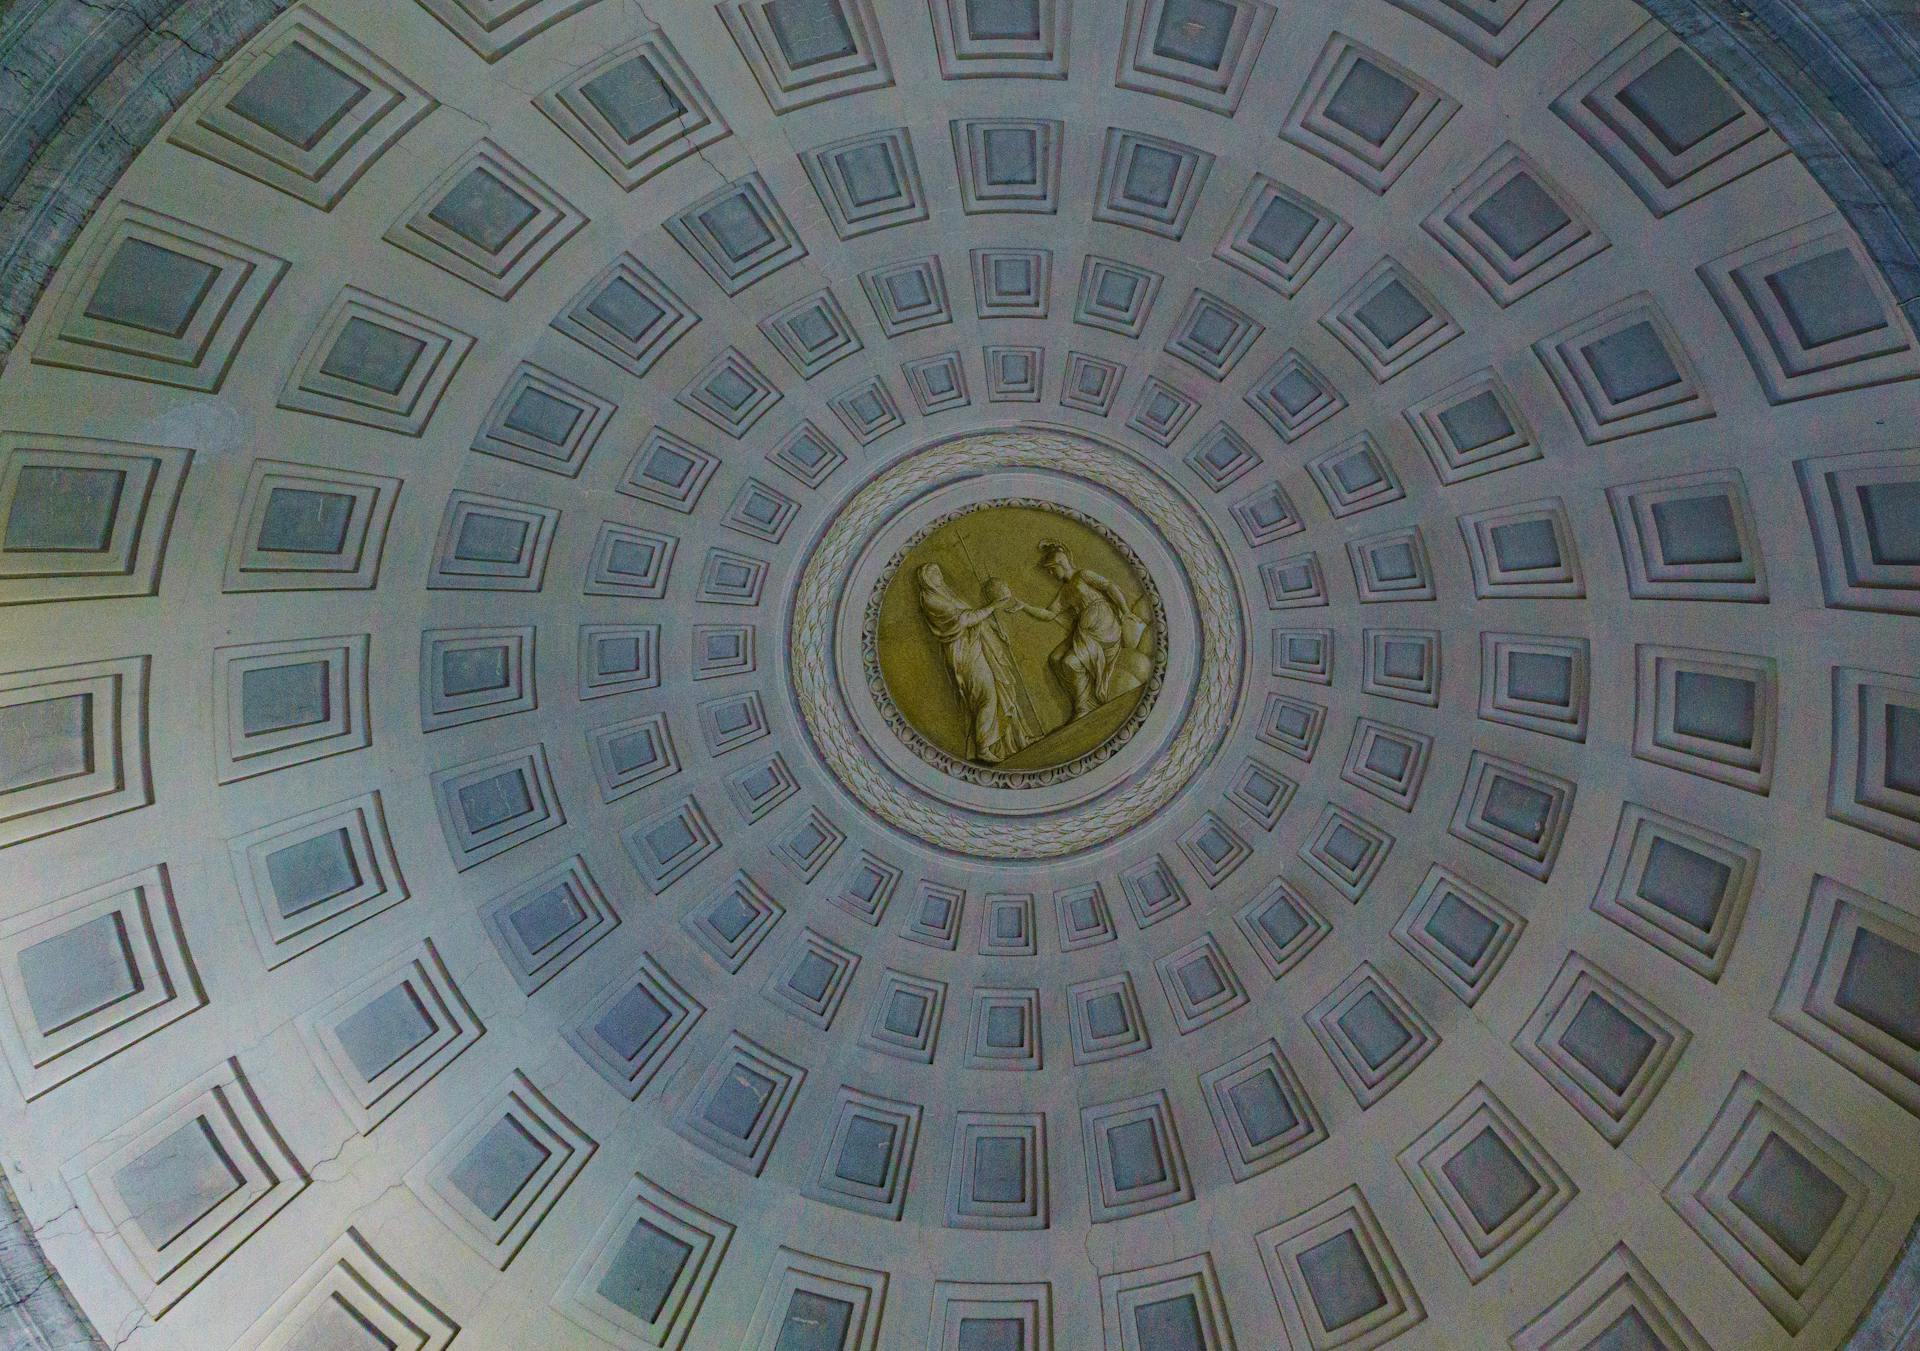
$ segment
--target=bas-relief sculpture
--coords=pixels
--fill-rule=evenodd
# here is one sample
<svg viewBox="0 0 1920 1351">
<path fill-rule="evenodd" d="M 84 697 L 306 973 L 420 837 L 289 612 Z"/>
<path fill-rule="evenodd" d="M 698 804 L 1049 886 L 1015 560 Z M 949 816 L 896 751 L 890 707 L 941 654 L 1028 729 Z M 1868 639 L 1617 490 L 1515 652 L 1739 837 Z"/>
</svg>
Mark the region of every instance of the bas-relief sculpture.
<svg viewBox="0 0 1920 1351">
<path fill-rule="evenodd" d="M 1048 768 L 1074 760 L 1112 738 L 1133 712 L 1155 669 L 1154 607 L 1144 576 L 1118 550 L 1071 516 L 1041 508 L 1000 504 L 971 510 L 943 523 L 911 547 L 887 585 L 877 646 L 889 693 L 913 727 L 953 755 L 1009 770 Z"/>
</svg>

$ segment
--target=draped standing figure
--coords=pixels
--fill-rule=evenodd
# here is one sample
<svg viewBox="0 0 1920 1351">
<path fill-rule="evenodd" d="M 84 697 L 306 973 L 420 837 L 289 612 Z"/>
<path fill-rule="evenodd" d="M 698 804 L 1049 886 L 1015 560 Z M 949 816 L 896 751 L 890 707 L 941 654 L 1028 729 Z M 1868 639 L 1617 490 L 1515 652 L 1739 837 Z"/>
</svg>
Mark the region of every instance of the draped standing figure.
<svg viewBox="0 0 1920 1351">
<path fill-rule="evenodd" d="M 1041 736 L 1022 706 L 1015 663 L 997 615 L 1014 603 L 1005 595 L 984 605 L 971 605 L 951 588 L 938 564 L 928 563 L 917 569 L 918 596 L 923 618 L 940 647 L 967 719 L 968 758 L 987 764 L 999 763 Z"/>
</svg>

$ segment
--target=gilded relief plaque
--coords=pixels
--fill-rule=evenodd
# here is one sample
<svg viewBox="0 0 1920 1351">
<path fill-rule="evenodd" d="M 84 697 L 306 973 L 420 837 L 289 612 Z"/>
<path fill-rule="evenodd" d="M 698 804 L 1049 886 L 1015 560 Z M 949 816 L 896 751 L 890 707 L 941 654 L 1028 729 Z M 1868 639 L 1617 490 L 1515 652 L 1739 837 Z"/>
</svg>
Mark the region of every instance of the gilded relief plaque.
<svg viewBox="0 0 1920 1351">
<path fill-rule="evenodd" d="M 1146 569 L 1121 537 L 1103 524 L 1057 503 L 1017 499 L 970 506 L 927 524 L 889 561 L 868 608 L 868 672 L 897 732 L 922 758 L 953 771 L 982 766 L 1005 786 L 1061 782 L 1107 760 L 1143 723 L 1166 665 L 1166 629 L 1160 599 Z"/>
</svg>

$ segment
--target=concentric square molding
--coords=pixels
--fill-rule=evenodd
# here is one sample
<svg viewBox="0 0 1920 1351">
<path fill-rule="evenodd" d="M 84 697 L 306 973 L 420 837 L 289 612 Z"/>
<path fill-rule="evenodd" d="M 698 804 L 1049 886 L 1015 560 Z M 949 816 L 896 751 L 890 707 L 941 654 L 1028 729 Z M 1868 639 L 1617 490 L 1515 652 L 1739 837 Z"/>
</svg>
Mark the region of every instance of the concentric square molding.
<svg viewBox="0 0 1920 1351">
<path fill-rule="evenodd" d="M 1490 5 L 1470 0 L 1390 0 L 1400 8 L 1420 18 L 1465 47 L 1487 64 L 1497 66 L 1555 9 L 1560 0 L 1500 0 Z"/>
<path fill-rule="evenodd" d="M 1757 242 L 1701 266 L 1698 270 L 1743 347 L 1770 402 L 1775 404 L 1920 376 L 1920 354 L 1911 331 L 1879 271 L 1854 234 L 1839 217 L 1830 217 Z"/>
<path fill-rule="evenodd" d="M 350 1226 L 267 1311 L 236 1345 L 249 1351 L 297 1351 L 316 1330 L 352 1329 L 354 1334 L 377 1337 L 399 1351 L 443 1351 L 457 1336 L 461 1328 L 382 1257 L 356 1228 Z"/>
<path fill-rule="evenodd" d="M 370 590 L 376 586 L 388 528 L 401 485 L 398 478 L 264 459 L 252 463 L 244 487 L 222 587 L 225 592 L 316 590 Z"/>
<path fill-rule="evenodd" d="M 207 999 L 190 955 L 166 865 L 160 864 L 26 911 L 0 925 L 0 972 L 10 1019 L 0 1023 L 0 1041 L 25 1099 L 31 1101 L 206 1005 Z"/>
<path fill-rule="evenodd" d="M 1115 81 L 1119 87 L 1175 99 L 1230 118 L 1236 112 L 1276 12 L 1274 5 L 1260 0 L 1129 0 Z"/>
<path fill-rule="evenodd" d="M 730 128 L 710 96 L 663 32 L 649 26 L 634 40 L 616 46 L 584 67 L 572 70 L 533 102 L 623 189 L 630 192 L 659 172 L 730 135 Z"/>
<path fill-rule="evenodd" d="M 1483 1082 L 1475 1087 L 1418 1139 L 1398 1155 L 1399 1162 L 1471 1282 L 1484 1280 L 1540 1233 L 1579 1193 L 1571 1177 Z"/>
<path fill-rule="evenodd" d="M 1254 549 L 1303 532 L 1306 526 L 1290 496 L 1279 482 L 1271 482 L 1237 501 L 1229 509 L 1249 547 Z M 1281 566 L 1290 560 L 1279 560 Z"/>
<path fill-rule="evenodd" d="M 1336 31 L 1330 37 L 1281 129 L 1280 136 L 1333 165 L 1375 193 L 1384 195 L 1459 109 L 1459 102 L 1383 55 Z"/>
<path fill-rule="evenodd" d="M 1212 153 L 1161 137 L 1115 127 L 1108 129 L 1093 207 L 1094 221 L 1122 225 L 1175 241 L 1182 239 L 1216 160 Z"/>
<path fill-rule="evenodd" d="M 630 972 L 591 996 L 580 1013 L 559 1029 L 561 1036 L 607 1084 L 628 1100 L 636 1100 L 660 1072 L 707 1009 L 674 981 L 652 954 L 642 953 Z"/>
<path fill-rule="evenodd" d="M 1185 1036 L 1246 1006 L 1247 994 L 1220 944 L 1210 933 L 1204 935 L 1156 960 L 1155 969 L 1173 1015 L 1176 1029 Z"/>
<path fill-rule="evenodd" d="M 890 969 L 882 972 L 880 988 L 874 996 L 859 1041 L 869 1049 L 915 1063 L 932 1064 L 936 1054 L 948 987 L 944 982 Z"/>
<path fill-rule="evenodd" d="M 825 1135 L 805 1194 L 831 1205 L 886 1220 L 899 1220 L 904 1209 L 920 1128 L 922 1109 L 918 1104 L 892 1101 L 842 1085 L 837 1093 L 832 1122 Z"/>
<path fill-rule="evenodd" d="M 422 436 L 440 400 L 476 340 L 454 327 L 351 286 L 344 288 L 314 330 L 281 391 L 278 406 L 415 437 Z"/>
<path fill-rule="evenodd" d="M 634 1344 L 676 1351 L 685 1346 L 704 1300 L 715 1286 L 718 1271 L 735 1233 L 735 1227 L 638 1173 L 629 1180 L 554 1297 L 554 1308 L 589 1332 L 615 1345 Z M 646 1273 L 636 1282 L 628 1272 Z"/>
<path fill-rule="evenodd" d="M 419 0 L 420 4 L 487 63 L 496 62 L 533 37 L 587 7 L 595 0 Z"/>
<path fill-rule="evenodd" d="M 1361 276 L 1321 319 L 1321 324 L 1334 334 L 1377 381 L 1384 382 L 1398 376 L 1465 332 L 1421 283 L 1397 261 L 1387 256 Z"/>
<path fill-rule="evenodd" d="M 956 1114 L 944 1223 L 950 1228 L 997 1230 L 1037 1230 L 1049 1227 L 1051 1181 L 1048 1164 L 1046 1117 L 1044 1113 L 1000 1113 L 963 1111 Z"/>
<path fill-rule="evenodd" d="M 597 1143 L 575 1124 L 518 1069 L 490 1091 L 441 1143 L 407 1172 L 406 1183 L 426 1208 L 491 1266 L 504 1270 L 515 1258 L 597 1150 Z"/>
<path fill-rule="evenodd" d="M 171 132 L 172 143 L 206 157 L 324 211 L 330 211 L 378 157 L 438 105 L 420 86 L 316 12 L 296 7 L 259 40 L 216 71 Z"/>
<path fill-rule="evenodd" d="M 1363 1351 L 1386 1344 L 1426 1319 L 1424 1306 L 1360 1188 L 1353 1186 L 1254 1237 L 1292 1345 L 1314 1351 Z"/>
<path fill-rule="evenodd" d="M 1061 951 L 1066 952 L 1100 945 L 1115 940 L 1117 933 L 1104 891 L 1097 881 L 1055 891 L 1053 898 L 1059 930 Z"/>
<path fill-rule="evenodd" d="M 1045 319 L 1050 311 L 1052 259 L 1051 250 L 998 248 L 971 251 L 969 255 L 976 313 L 982 319 L 1019 318 Z"/>
<path fill-rule="evenodd" d="M 737 871 L 725 884 L 683 915 L 681 924 L 710 957 L 729 973 L 736 972 L 749 961 L 765 937 L 783 919 L 786 908 L 744 871 Z"/>
<path fill-rule="evenodd" d="M 1225 790 L 1224 797 L 1264 830 L 1272 831 L 1298 791 L 1299 784 L 1258 756 L 1248 756 Z"/>
<path fill-rule="evenodd" d="M 1417 525 L 1347 542 L 1347 550 L 1359 604 L 1430 601 L 1436 598 L 1436 585 L 1424 536 Z"/>
<path fill-rule="evenodd" d="M 1292 443 L 1345 410 L 1348 405 L 1345 397 L 1302 353 L 1290 349 L 1267 369 L 1245 397 L 1250 406 L 1270 425 L 1283 442 Z"/>
<path fill-rule="evenodd" d="M 1691 1040 L 1691 1032 L 1577 952 L 1568 955 L 1539 1005 L 1514 1041 L 1515 1048 L 1610 1145 L 1618 1146 L 1640 1121 L 1671 1074 Z"/>
<path fill-rule="evenodd" d="M 1051 1289 L 1047 1282 L 993 1283 L 938 1281 L 935 1285 L 929 1351 L 975 1351 L 984 1336 L 986 1345 L 994 1351 L 1047 1351 L 1054 1346 Z M 976 1337 L 979 1327 L 989 1330 Z"/>
<path fill-rule="evenodd" d="M 389 242 L 502 300 L 510 299 L 520 286 L 586 223 L 586 217 L 532 171 L 489 138 L 474 145 L 424 191 L 383 236 Z"/>
<path fill-rule="evenodd" d="M 1764 603 L 1770 594 L 1757 523 L 1740 470 L 1728 468 L 1665 477 L 1609 487 L 1607 495 L 1619 540 L 1630 593 L 1635 599 L 1675 599 Z"/>
<path fill-rule="evenodd" d="M 1304 762 L 1312 761 L 1325 722 L 1326 710 L 1324 706 L 1289 695 L 1275 693 L 1268 696 L 1256 735 L 1265 744 L 1273 746 Z"/>
<path fill-rule="evenodd" d="M 822 1032 L 829 1031 L 859 966 L 859 956 L 808 927 L 803 929 L 788 954 L 769 974 L 762 986 L 762 993 L 777 1006 Z"/>
<path fill-rule="evenodd" d="M 885 336 L 892 338 L 952 322 L 953 316 L 942 264 L 937 254 L 892 264 L 860 274 L 860 282 Z"/>
<path fill-rule="evenodd" d="M 1586 740 L 1589 708 L 1591 655 L 1589 639 L 1481 631 L 1481 679 L 1478 715 L 1481 719 L 1578 742 Z"/>
<path fill-rule="evenodd" d="M 188 449 L 51 435 L 0 433 L 0 605 L 155 595 L 181 491 L 194 454 Z"/>
<path fill-rule="evenodd" d="M 1172 446 L 1196 415 L 1201 405 L 1199 401 L 1157 377 L 1148 376 L 1136 396 L 1132 413 L 1127 422 L 1127 427 L 1164 449 Z"/>
<path fill-rule="evenodd" d="M 1913 848 L 1920 848 L 1920 678 L 1838 666 L 1832 671 L 1832 759 L 1827 806 L 1831 818 Z"/>
<path fill-rule="evenodd" d="M 165 384 L 208 394 L 219 391 L 244 339 L 288 266 L 287 261 L 232 239 L 126 202 L 112 207 L 93 228 L 92 243 L 69 271 L 72 279 L 54 301 L 33 358 L 37 363 Z"/>
<path fill-rule="evenodd" d="M 152 804 L 153 788 L 147 747 L 149 658 L 144 656 L 0 674 L 0 810 L 0 848 L 97 821 Z"/>
<path fill-rule="evenodd" d="M 1588 444 L 1596 444 L 1713 417 L 1716 411 L 1679 338 L 1648 292 L 1628 297 L 1537 342 L 1533 347 Z"/>
<path fill-rule="evenodd" d="M 1466 1005 L 1472 1007 L 1491 985 L 1521 936 L 1526 922 L 1514 909 L 1446 866 L 1435 863 L 1392 930 L 1393 938 Z"/>
<path fill-rule="evenodd" d="M 1332 926 L 1314 905 L 1283 879 L 1276 878 L 1235 913 L 1235 922 L 1274 980 L 1279 980 L 1332 932 Z"/>
<path fill-rule="evenodd" d="M 1317 553 L 1311 551 L 1277 559 L 1260 565 L 1259 572 L 1268 610 L 1275 611 L 1308 608 L 1324 608 L 1330 603 L 1326 580 Z M 1277 485 L 1272 485 L 1265 494 L 1235 504 L 1236 516 L 1242 506 L 1249 508 L 1249 513 L 1276 506 L 1284 497 Z M 1258 532 L 1258 520 L 1250 524 L 1242 519 L 1248 533 Z M 1291 513 L 1290 502 L 1284 509 Z M 1277 518 L 1269 513 L 1269 521 Z"/>
<path fill-rule="evenodd" d="M 1241 1182 L 1296 1157 L 1329 1138 L 1327 1126 L 1275 1041 L 1268 1040 L 1226 1063 L 1200 1075 L 1199 1081 L 1235 1182 Z"/>
<path fill-rule="evenodd" d="M 454 981 L 432 940 L 424 940 L 344 988 L 299 1018 L 299 1028 L 323 1080 L 357 1130 L 364 1134 L 378 1126 L 484 1035 L 485 1028 Z"/>
<path fill-rule="evenodd" d="M 1438 707 L 1441 676 L 1441 636 L 1438 630 L 1370 628 L 1362 630 L 1362 669 L 1360 687 L 1364 693 L 1430 707 Z"/>
<path fill-rule="evenodd" d="M 808 254 L 803 241 L 760 174 L 754 173 L 729 183 L 666 220 L 666 230 L 724 293 L 732 297 Z"/>
<path fill-rule="evenodd" d="M 806 487 L 817 490 L 846 460 L 846 456 L 829 437 L 810 421 L 803 421 L 765 456 L 768 462 Z"/>
<path fill-rule="evenodd" d="M 1511 1338 L 1515 1351 L 1586 1351 L 1615 1334 L 1652 1338 L 1650 1345 L 1663 1351 L 1712 1351 L 1707 1341 L 1691 1324 L 1673 1300 L 1623 1242 L 1618 1244 L 1564 1295 Z"/>
<path fill-rule="evenodd" d="M 1758 849 L 1694 823 L 1677 819 L 1630 800 L 1623 807 L 1604 873 L 1591 909 L 1712 982 L 1724 972 L 1754 888 L 1760 857 Z"/>
<path fill-rule="evenodd" d="M 658 710 L 609 725 L 588 729 L 584 738 L 603 802 L 611 803 L 673 776 L 683 767 L 664 713 Z"/>
<path fill-rule="evenodd" d="M 1177 1346 L 1183 1351 L 1235 1351 L 1236 1346 L 1212 1256 L 1204 1252 L 1175 1261 L 1101 1276 L 1100 1290 L 1106 1351 L 1153 1351 L 1164 1346 Z"/>
<path fill-rule="evenodd" d="M 1568 827 L 1577 792 L 1571 781 L 1477 750 L 1472 755 L 1448 830 L 1452 835 L 1543 883 L 1550 878 Z"/>
<path fill-rule="evenodd" d="M 890 1280 L 887 1272 L 840 1263 L 782 1245 L 760 1297 L 745 1339 L 739 1342 L 742 1351 L 782 1351 L 805 1344 L 824 1329 L 828 1338 L 838 1335 L 838 1351 L 880 1351 L 880 1332 Z"/>
<path fill-rule="evenodd" d="M 620 923 L 620 917 L 593 877 L 583 857 L 575 854 L 480 907 L 480 916 L 496 948 L 523 994 L 532 995 L 594 946 Z"/>
<path fill-rule="evenodd" d="M 1920 969 L 1920 934 L 1911 918 L 1877 900 L 1825 876 L 1814 878 L 1792 963 L 1772 1011 L 1774 1019 L 1911 1111 L 1920 1116 L 1920 1050 L 1913 1045 L 1910 998 L 1915 972 Z"/>
<path fill-rule="evenodd" d="M 1514 396 L 1499 375 L 1489 368 L 1468 376 L 1433 393 L 1403 411 L 1404 416 L 1427 455 L 1437 478 L 1445 486 L 1540 459 L 1543 453 Z"/>
<path fill-rule="evenodd" d="M 1233 221 L 1214 250 L 1216 256 L 1291 299 L 1351 233 L 1351 225 L 1327 208 L 1269 177 L 1256 174 L 1237 208 Z"/>
<path fill-rule="evenodd" d="M 1002 213 L 1051 214 L 1058 212 L 1065 123 L 1057 119 L 996 117 L 956 119 L 949 124 L 963 211 L 971 215 Z"/>
<path fill-rule="evenodd" d="M 377 791 L 276 822 L 228 841 L 229 855 L 240 898 L 265 965 L 270 969 L 405 901 L 410 894 L 393 849 L 380 795 Z"/>
<path fill-rule="evenodd" d="M 780 1057 L 735 1030 L 725 1039 L 703 1075 L 682 1101 L 671 1123 L 684 1138 L 753 1178 L 761 1174 L 807 1074 L 804 1067 Z"/>
<path fill-rule="evenodd" d="M 309 1174 L 278 1133 L 239 1062 L 231 1058 L 174 1091 L 67 1162 L 59 1170 L 86 1223 L 127 1288 L 153 1318 L 163 1316 L 203 1279 L 228 1260 L 310 1183 Z"/>
<path fill-rule="evenodd" d="M 224 784 L 342 753 L 363 749 L 371 744 L 367 682 L 370 634 L 219 647 L 214 651 L 212 693 L 216 781 Z"/>
<path fill-rule="evenodd" d="M 905 421 L 894 396 L 882 377 L 874 375 L 828 398 L 828 406 L 860 446 L 870 446 L 887 435 L 904 427 Z"/>
<path fill-rule="evenodd" d="M 1306 469 L 1333 517 L 1340 519 L 1403 499 L 1405 490 L 1391 461 L 1369 432 L 1362 433 L 1307 461 Z"/>
<path fill-rule="evenodd" d="M 1119 1101 L 1082 1109 L 1083 1146 L 1087 1164 L 1091 1221 L 1097 1225 L 1179 1205 L 1194 1199 L 1194 1191 L 1169 1098 L 1163 1089 Z"/>
<path fill-rule="evenodd" d="M 1132 1054 L 1151 1048 L 1151 1037 L 1130 975 L 1124 974 L 1078 983 L 1067 990 L 1075 1064 L 1084 1066 Z"/>
<path fill-rule="evenodd" d="M 1004 14 L 979 15 L 970 0 L 928 0 L 939 70 L 943 79 L 990 78 L 1066 79 L 1068 75 L 1072 11 L 1072 0 L 1032 0 L 1027 6 L 1010 6 Z"/>
<path fill-rule="evenodd" d="M 728 347 L 715 357 L 675 395 L 675 402 L 736 441 L 742 439 L 782 397 L 779 390 L 738 348 Z"/>
<path fill-rule="evenodd" d="M 1610 242 L 1562 188 L 1518 147 L 1509 143 L 1500 147 L 1423 222 L 1425 228 L 1502 307 L 1508 306 L 1608 249 Z M 1439 7 L 1452 0 L 1434 0 Z"/>
<path fill-rule="evenodd" d="M 1266 330 L 1264 325 L 1224 299 L 1196 288 L 1174 325 L 1164 349 L 1216 381 L 1226 379 Z"/>
<path fill-rule="evenodd" d="M 1364 962 L 1304 1016 L 1308 1026 L 1362 1109 L 1372 1107 L 1402 1082 L 1440 1045 L 1440 1033 L 1369 963 Z"/>
<path fill-rule="evenodd" d="M 1079 352 L 1069 352 L 1063 371 L 1060 398 L 1060 405 L 1104 418 L 1110 414 L 1125 376 L 1125 366 L 1120 363 Z"/>
<path fill-rule="evenodd" d="M 612 402 L 532 362 L 523 362 L 515 371 L 484 418 L 472 445 L 473 451 L 571 478 L 578 476 L 595 444 L 617 410 Z"/>
<path fill-rule="evenodd" d="M 1635 757 L 1765 796 L 1771 791 L 1778 712 L 1777 664 L 1773 659 L 1747 654 L 1645 644 L 1636 647 L 1636 701 L 1634 751 Z"/>
<path fill-rule="evenodd" d="M 802 378 L 809 379 L 864 347 L 832 289 L 824 289 L 789 304 L 759 322 L 760 331 Z M 802 477 L 813 472 L 802 465 Z"/>
<path fill-rule="evenodd" d="M 1795 463 L 1815 543 L 1827 606 L 1899 614 L 1920 614 L 1920 562 L 1911 545 L 1903 545 L 1903 521 L 1912 519 L 1909 507 L 1903 516 L 1902 502 L 1910 502 L 1920 482 L 1920 451 L 1904 450 L 1808 458 Z"/>
<path fill-rule="evenodd" d="M 864 133 L 801 152 L 800 161 L 838 238 L 845 241 L 879 230 L 925 221 L 930 214 L 909 129 L 903 127 L 881 132 Z"/>
<path fill-rule="evenodd" d="M 579 631 L 577 657 L 579 674 L 578 697 L 584 701 L 656 687 L 660 684 L 659 650 L 660 632 L 658 624 L 635 625 L 582 625 Z"/>
<path fill-rule="evenodd" d="M 1467 514 L 1458 518 L 1477 597 L 1481 599 L 1582 599 L 1586 593 L 1574 530 L 1563 500 L 1555 497 Z"/>
<path fill-rule="evenodd" d="M 1340 778 L 1402 811 L 1411 811 L 1422 785 L 1433 746 L 1432 736 L 1361 716 L 1356 721 Z"/>
<path fill-rule="evenodd" d="M 805 8 L 775 6 L 755 0 L 728 0 L 717 7 L 729 33 L 776 115 L 838 97 L 891 86 L 895 80 L 871 0 L 821 0 Z"/>
<path fill-rule="evenodd" d="M 552 327 L 610 361 L 637 378 L 643 378 L 662 355 L 699 322 L 699 316 L 676 293 L 630 253 L 623 253 L 574 297 L 552 321 Z"/>
<path fill-rule="evenodd" d="M 1768 130 L 1765 121 L 1734 94 L 1660 22 L 1650 19 L 1552 103 L 1554 111 L 1602 156 L 1656 217 L 1664 216 L 1788 152 L 1786 144 Z"/>
<path fill-rule="evenodd" d="M 566 816 L 559 799 L 544 745 L 536 744 L 436 772 L 430 780 L 440 821 L 456 869 L 463 871 L 565 824 Z"/>
<path fill-rule="evenodd" d="M 1074 322 L 1137 339 L 1143 332 L 1164 279 L 1163 274 L 1095 254 L 1089 254 L 1083 264 L 1074 314 Z"/>
<path fill-rule="evenodd" d="M 1664 1192 L 1669 1203 L 1790 1334 L 1799 1332 L 1852 1262 L 1890 1195 L 1890 1184 L 1872 1166 L 1752 1076 L 1742 1072 L 1710 1128 Z"/>
<path fill-rule="evenodd" d="M 538 705 L 535 681 L 535 628 L 531 625 L 507 628 L 429 629 L 421 631 L 420 662 L 421 731 L 428 732 L 532 710 Z M 583 666 L 583 675 L 591 674 L 591 666 Z"/>
<path fill-rule="evenodd" d="M 586 595 L 607 595 L 656 600 L 665 595 L 678 545 L 678 538 L 612 522 L 603 522 L 594 540 L 583 590 Z M 622 667 L 622 679 L 638 678 L 641 670 Z"/>
<path fill-rule="evenodd" d="M 645 817 L 620 832 L 621 842 L 646 888 L 658 897 L 721 849 L 722 842 L 696 798 L 688 796 Z"/>
</svg>

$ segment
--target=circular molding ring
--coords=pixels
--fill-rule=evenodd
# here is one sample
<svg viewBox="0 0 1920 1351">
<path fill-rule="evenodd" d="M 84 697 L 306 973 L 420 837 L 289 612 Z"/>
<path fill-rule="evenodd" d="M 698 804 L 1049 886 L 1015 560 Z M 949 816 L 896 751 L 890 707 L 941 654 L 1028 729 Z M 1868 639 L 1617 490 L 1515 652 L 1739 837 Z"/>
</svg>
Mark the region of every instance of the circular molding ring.
<svg viewBox="0 0 1920 1351">
<path fill-rule="evenodd" d="M 1009 860 L 1055 858 L 1095 848 L 1159 812 L 1213 755 L 1231 725 L 1241 692 L 1245 646 L 1242 607 L 1223 547 L 1199 513 L 1154 472 L 1118 449 L 1034 428 L 966 435 L 899 460 L 853 496 L 825 530 L 804 566 L 788 611 L 791 692 L 814 745 L 838 781 L 869 811 L 899 830 L 951 852 Z M 1050 816 L 1009 821 L 960 811 L 910 790 L 882 770 L 836 695 L 833 649 L 848 569 L 871 535 L 914 498 L 957 477 L 1033 468 L 1096 482 L 1126 498 L 1170 544 L 1188 572 L 1200 624 L 1202 649 L 1196 694 L 1185 721 L 1159 756 L 1142 772 L 1084 807 Z"/>
</svg>

